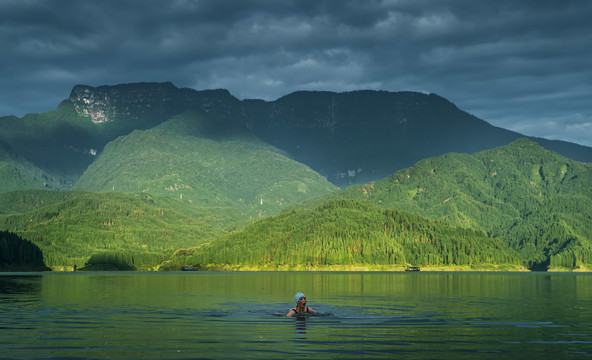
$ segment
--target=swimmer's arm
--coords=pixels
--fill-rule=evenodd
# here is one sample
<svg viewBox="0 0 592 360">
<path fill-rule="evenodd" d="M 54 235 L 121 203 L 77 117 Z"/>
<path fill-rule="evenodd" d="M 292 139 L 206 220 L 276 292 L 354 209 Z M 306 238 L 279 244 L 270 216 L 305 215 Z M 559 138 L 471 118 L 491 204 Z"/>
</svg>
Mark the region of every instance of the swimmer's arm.
<svg viewBox="0 0 592 360">
<path fill-rule="evenodd" d="M 286 313 L 286 317 L 289 317 L 294 315 L 295 313 L 295 312 L 292 308 L 287 315 Z"/>
<path fill-rule="evenodd" d="M 313 309 L 309 307 L 308 308 L 308 312 L 312 313 L 316 313 L 317 312 Z"/>
</svg>

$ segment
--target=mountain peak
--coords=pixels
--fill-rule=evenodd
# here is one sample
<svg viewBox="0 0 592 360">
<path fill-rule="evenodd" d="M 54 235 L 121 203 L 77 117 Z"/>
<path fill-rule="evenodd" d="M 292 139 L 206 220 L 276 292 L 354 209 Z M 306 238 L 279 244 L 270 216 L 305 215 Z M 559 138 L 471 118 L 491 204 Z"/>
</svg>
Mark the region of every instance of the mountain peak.
<svg viewBox="0 0 592 360">
<path fill-rule="evenodd" d="M 157 104 L 162 106 L 174 100 L 175 96 L 179 89 L 169 82 L 163 83 L 137 83 L 95 87 L 83 85 L 76 85 L 71 92 L 69 99 L 73 104 L 78 115 L 90 117 L 92 122 L 96 124 L 115 121 L 120 118 L 125 117 L 131 117 L 136 119 L 142 114 L 154 111 L 153 106 Z"/>
<path fill-rule="evenodd" d="M 170 117 L 181 113 L 189 109 L 198 110 L 212 115 L 218 119 L 228 121 L 235 116 L 236 105 L 241 102 L 225 89 L 218 89 L 197 91 L 189 88 L 178 88 L 170 82 L 157 83 L 153 82 L 147 83 L 137 83 L 113 85 L 95 87 L 84 85 L 76 85 L 73 89 L 68 100 L 72 103 L 76 112 L 80 116 L 89 117 L 94 124 L 109 123 L 125 121 L 129 125 L 134 124 L 142 128 L 155 125 Z"/>
</svg>

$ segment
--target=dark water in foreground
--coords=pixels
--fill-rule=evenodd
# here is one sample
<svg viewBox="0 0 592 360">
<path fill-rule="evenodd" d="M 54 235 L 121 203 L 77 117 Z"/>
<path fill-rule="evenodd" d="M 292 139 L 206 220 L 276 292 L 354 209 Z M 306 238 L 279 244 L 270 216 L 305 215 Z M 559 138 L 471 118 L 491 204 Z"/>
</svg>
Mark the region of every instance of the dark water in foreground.
<svg viewBox="0 0 592 360">
<path fill-rule="evenodd" d="M 445 359 L 514 359 L 525 358 L 548 359 L 579 359 L 592 357 L 592 274 L 493 273 L 210 273 L 189 272 L 185 273 L 82 273 L 0 274 L 0 358 L 92 358 L 213 359 L 318 358 Z M 298 319 L 282 317 L 293 305 L 293 295 L 299 291 L 306 293 L 310 305 L 322 315 Z"/>
</svg>

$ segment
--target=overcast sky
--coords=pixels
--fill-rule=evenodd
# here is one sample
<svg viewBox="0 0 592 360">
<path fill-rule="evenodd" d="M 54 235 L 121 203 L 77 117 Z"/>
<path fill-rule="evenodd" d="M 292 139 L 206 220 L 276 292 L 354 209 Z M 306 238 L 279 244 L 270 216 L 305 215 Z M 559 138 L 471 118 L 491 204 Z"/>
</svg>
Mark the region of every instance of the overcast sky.
<svg viewBox="0 0 592 360">
<path fill-rule="evenodd" d="M 137 0 L 0 0 L 0 116 L 54 110 L 76 84 L 96 86 L 145 81 L 172 81 L 176 86 L 197 89 L 227 88 L 235 97 L 273 100 L 296 90 L 326 90 L 339 92 L 360 89 L 376 89 L 392 91 L 418 91 L 438 94 L 455 103 L 458 107 L 495 125 L 528 135 L 569 141 L 592 146 L 592 0 L 546 0 L 361 0 L 357 1 L 299 0 L 290 1 L 204 0 Z"/>
</svg>

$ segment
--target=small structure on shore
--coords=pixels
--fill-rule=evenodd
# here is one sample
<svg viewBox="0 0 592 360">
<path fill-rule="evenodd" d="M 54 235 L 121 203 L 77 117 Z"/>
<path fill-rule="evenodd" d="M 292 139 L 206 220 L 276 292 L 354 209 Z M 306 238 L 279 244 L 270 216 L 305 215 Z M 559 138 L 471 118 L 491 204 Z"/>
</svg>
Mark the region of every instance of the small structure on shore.
<svg viewBox="0 0 592 360">
<path fill-rule="evenodd" d="M 183 271 L 197 271 L 199 270 L 192 267 L 188 266 L 184 266 L 180 269 Z"/>
</svg>

